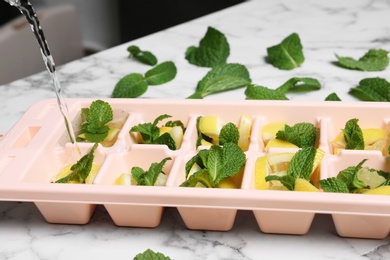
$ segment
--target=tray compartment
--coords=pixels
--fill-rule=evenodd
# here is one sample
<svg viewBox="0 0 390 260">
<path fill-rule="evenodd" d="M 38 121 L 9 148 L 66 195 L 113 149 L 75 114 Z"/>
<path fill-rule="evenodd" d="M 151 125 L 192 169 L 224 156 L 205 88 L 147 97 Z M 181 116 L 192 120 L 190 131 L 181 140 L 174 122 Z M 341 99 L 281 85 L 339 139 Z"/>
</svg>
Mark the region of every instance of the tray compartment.
<svg viewBox="0 0 390 260">
<path fill-rule="evenodd" d="M 148 146 L 138 146 L 129 151 L 108 155 L 105 163 L 102 167 L 98 177 L 94 180 L 96 185 L 114 185 L 115 180 L 123 173 L 131 172 L 131 167 L 138 166 L 147 171 L 152 163 L 161 161 L 168 156 L 172 159 L 166 162 L 162 171 L 170 177 L 170 172 L 175 160 L 175 158 L 170 150 L 166 146 L 165 149 L 158 149 L 150 145 Z M 142 227 L 155 227 L 159 225 L 165 208 L 161 206 L 130 205 L 123 203 L 117 203 L 115 204 L 104 204 L 105 207 L 115 224 L 119 226 Z M 152 189 L 155 187 L 137 186 L 128 186 L 116 185 L 117 190 L 136 189 Z"/>
</svg>

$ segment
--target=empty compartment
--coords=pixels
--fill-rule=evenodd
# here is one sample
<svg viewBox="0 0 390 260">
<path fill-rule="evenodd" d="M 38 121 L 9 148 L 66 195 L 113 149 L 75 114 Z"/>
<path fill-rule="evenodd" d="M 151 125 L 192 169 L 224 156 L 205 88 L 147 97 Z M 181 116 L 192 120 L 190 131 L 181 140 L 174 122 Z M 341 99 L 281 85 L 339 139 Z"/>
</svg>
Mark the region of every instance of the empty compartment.
<svg viewBox="0 0 390 260">
<path fill-rule="evenodd" d="M 163 173 L 169 178 L 170 172 L 175 159 L 175 158 L 161 150 L 151 146 L 146 146 L 133 149 L 127 152 L 123 152 L 109 155 L 101 169 L 101 173 L 95 180 L 95 185 L 115 185 L 115 189 L 119 192 L 126 193 L 126 190 L 130 190 L 153 189 L 157 187 L 149 186 L 140 186 L 135 183 L 132 183 L 130 178 L 127 183 L 123 178 L 121 182 L 116 181 L 125 173 L 130 173 L 133 167 L 139 167 L 146 171 L 148 171 L 152 163 L 159 163 L 168 157 L 172 159 L 166 161 L 162 170 Z M 115 224 L 119 226 L 144 227 L 154 227 L 158 226 L 161 220 L 164 209 L 162 206 L 135 205 L 123 203 L 117 203 L 113 204 L 104 204 L 104 205 Z M 159 197 L 157 193 L 155 197 Z"/>
<path fill-rule="evenodd" d="M 364 205 L 359 205 L 359 202 L 363 203 L 363 198 L 366 200 L 372 200 L 372 203 L 378 203 L 377 199 L 387 199 L 387 195 L 367 194 L 347 194 L 345 195 L 353 196 L 356 201 L 356 205 L 351 204 L 345 208 L 345 212 L 339 213 L 333 213 L 332 216 L 337 232 L 340 236 L 347 237 L 365 238 L 382 239 L 388 236 L 390 229 L 390 216 L 383 215 L 373 212 L 371 214 L 353 213 L 356 207 L 364 207 Z M 379 151 L 370 151 L 342 150 L 338 156 L 333 156 L 323 168 L 327 171 L 329 177 L 336 177 L 339 173 L 341 171 L 351 166 L 356 166 L 364 160 L 367 159 L 362 166 L 371 168 L 377 170 L 381 170 L 386 172 L 390 172 L 390 162 L 388 158 L 383 156 Z M 379 205 L 377 209 L 381 209 Z M 351 213 L 347 214 L 349 210 Z"/>
</svg>

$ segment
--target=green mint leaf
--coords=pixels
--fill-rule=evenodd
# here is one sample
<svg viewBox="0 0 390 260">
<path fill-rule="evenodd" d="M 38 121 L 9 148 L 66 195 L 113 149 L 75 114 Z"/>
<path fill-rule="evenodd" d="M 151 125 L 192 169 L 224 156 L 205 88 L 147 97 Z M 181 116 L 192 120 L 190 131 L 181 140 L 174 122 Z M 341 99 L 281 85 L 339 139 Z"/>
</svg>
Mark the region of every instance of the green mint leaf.
<svg viewBox="0 0 390 260">
<path fill-rule="evenodd" d="M 223 145 L 230 142 L 233 143 L 238 144 L 239 136 L 239 132 L 238 128 L 235 124 L 231 123 L 228 123 L 222 127 L 219 136 L 219 144 L 222 145 Z"/>
<path fill-rule="evenodd" d="M 127 50 L 130 54 L 130 56 L 144 64 L 153 66 L 157 64 L 157 59 L 154 54 L 148 51 L 142 51 L 138 46 L 132 45 L 128 47 Z"/>
<path fill-rule="evenodd" d="M 208 27 L 207 31 L 205 35 L 201 40 L 198 47 L 190 46 L 185 53 L 185 57 L 191 64 L 202 67 L 213 67 L 222 64 L 226 63 L 228 57 L 230 53 L 230 49 L 229 44 L 224 34 L 212 27 Z"/>
<path fill-rule="evenodd" d="M 166 132 L 155 139 L 155 143 L 158 144 L 167 145 L 169 149 L 174 150 L 178 149 L 177 148 L 175 142 L 173 138 L 170 134 Z"/>
<path fill-rule="evenodd" d="M 153 250 L 149 249 L 148 249 L 142 253 L 137 254 L 133 259 L 134 260 L 171 260 L 171 258 L 159 252 L 154 252 Z"/>
<path fill-rule="evenodd" d="M 192 167 L 195 163 L 201 168 L 205 168 L 204 162 L 203 162 L 202 158 L 207 158 L 208 156 L 209 150 L 204 150 L 206 149 L 202 150 L 201 150 L 186 163 L 185 168 L 186 178 L 187 178 L 190 171 Z M 206 154 L 204 155 L 202 157 L 202 154 Z"/>
<path fill-rule="evenodd" d="M 251 85 L 248 85 L 245 91 L 246 99 L 249 100 L 288 100 L 288 98 L 282 93 L 276 90 L 267 88 L 267 87 L 250 84 Z"/>
<path fill-rule="evenodd" d="M 214 145 L 210 147 L 210 148 L 206 166 L 210 175 L 212 181 L 214 184 L 223 167 L 223 160 L 222 147 L 220 146 Z"/>
<path fill-rule="evenodd" d="M 203 169 L 194 173 L 189 177 L 187 181 L 183 182 L 180 186 L 181 187 L 194 187 L 199 183 L 208 188 L 211 188 L 215 186 L 215 184 L 214 184 L 208 169 Z"/>
<path fill-rule="evenodd" d="M 360 81 L 358 86 L 350 89 L 350 93 L 358 98 L 362 100 L 372 101 L 385 102 L 390 101 L 390 84 L 386 79 L 380 78 L 376 77 L 378 78 L 367 78 Z"/>
<path fill-rule="evenodd" d="M 343 130 L 344 138 L 346 142 L 346 149 L 357 150 L 364 150 L 364 142 L 362 130 L 358 124 L 359 119 L 353 118 L 355 119 L 350 119 L 346 124 L 344 129 Z"/>
<path fill-rule="evenodd" d="M 174 63 L 170 61 L 166 61 L 156 66 L 152 69 L 146 72 L 145 75 L 145 79 L 149 86 L 150 85 L 159 85 L 164 84 L 172 80 L 176 77 L 177 71 L 177 69 Z"/>
<path fill-rule="evenodd" d="M 141 168 L 136 166 L 131 168 L 131 173 L 133 178 L 137 181 L 137 185 L 148 186 L 154 186 L 156 181 L 159 174 L 162 173 L 162 170 L 167 160 L 171 160 L 171 157 L 166 157 L 168 158 L 164 158 L 161 162 L 157 163 L 156 162 L 152 163 L 147 171 L 146 171 Z"/>
<path fill-rule="evenodd" d="M 281 86 L 275 89 L 283 94 L 293 90 L 298 91 L 318 90 L 322 87 L 321 86 L 320 82 L 316 79 L 312 78 L 305 78 L 293 77 L 286 82 Z"/>
<path fill-rule="evenodd" d="M 316 135 L 317 131 L 314 125 L 310 123 L 298 123 L 293 126 L 286 125 L 284 130 L 281 130 L 277 132 L 276 137 L 278 139 L 284 140 L 294 144 L 299 147 L 301 148 L 311 146 L 315 146 L 316 139 Z"/>
<path fill-rule="evenodd" d="M 346 184 L 341 180 L 337 178 L 333 177 L 330 178 L 319 180 L 319 182 L 324 191 L 328 192 L 345 193 L 349 193 L 349 190 Z"/>
<path fill-rule="evenodd" d="M 340 66 L 348 69 L 366 71 L 380 71 L 385 70 L 389 63 L 388 51 L 380 49 L 370 49 L 365 55 L 357 60 L 350 57 L 343 57 L 336 55 Z"/>
<path fill-rule="evenodd" d="M 281 182 L 282 185 L 288 189 L 288 190 L 293 191 L 295 187 L 295 179 L 293 176 L 287 175 L 282 176 L 274 175 L 269 175 L 264 179 L 267 181 L 272 181 L 276 180 Z"/>
<path fill-rule="evenodd" d="M 84 124 L 82 124 L 81 133 L 84 133 L 87 141 L 96 143 L 104 140 L 108 134 L 109 128 L 105 124 L 113 120 L 113 112 L 110 104 L 101 100 L 97 100 L 92 102 L 88 110 L 81 111 L 86 117 Z"/>
<path fill-rule="evenodd" d="M 92 164 L 94 159 L 94 153 L 98 145 L 96 142 L 90 151 L 90 152 L 86 154 L 75 163 L 77 164 L 72 165 L 70 174 L 56 181 L 56 183 L 67 183 L 73 180 L 74 180 L 80 183 L 85 183 L 85 181 L 89 174 L 92 168 Z"/>
<path fill-rule="evenodd" d="M 246 155 L 238 145 L 233 143 L 227 143 L 222 147 L 223 165 L 221 171 L 218 175 L 215 181 L 215 185 L 218 185 L 223 179 L 234 176 L 235 175 L 240 172 L 242 168 L 245 164 L 246 159 Z"/>
<path fill-rule="evenodd" d="M 356 183 L 358 186 L 362 186 L 357 182 L 356 177 L 357 173 L 362 167 L 362 166 L 367 159 L 363 159 L 357 166 L 350 166 L 343 170 L 339 172 L 336 178 L 343 182 L 349 190 L 356 188 Z"/>
<path fill-rule="evenodd" d="M 156 126 L 157 126 L 159 122 L 165 119 L 172 117 L 172 116 L 167 114 L 163 114 L 159 116 L 154 120 L 153 125 Z"/>
<path fill-rule="evenodd" d="M 153 144 L 154 140 L 159 137 L 159 130 L 157 126 L 151 123 L 144 123 L 132 127 L 130 130 L 130 132 L 138 132 L 140 133 L 142 137 L 144 142 L 147 144 Z"/>
<path fill-rule="evenodd" d="M 316 154 L 316 150 L 314 147 L 310 146 L 311 147 L 306 147 L 301 149 L 296 152 L 292 158 L 289 166 L 287 171 L 287 175 L 294 177 L 294 181 L 298 178 L 309 180 L 311 176 L 313 168 L 315 156 Z"/>
<path fill-rule="evenodd" d="M 208 95 L 216 93 L 235 89 L 239 88 L 244 87 L 251 83 L 249 72 L 246 67 L 240 64 L 222 64 L 224 65 L 219 65 L 210 70 L 201 81 L 198 82 L 197 88 L 195 93 L 187 98 L 202 98 Z"/>
<path fill-rule="evenodd" d="M 112 98 L 135 98 L 140 96 L 146 92 L 148 88 L 148 84 L 146 83 L 144 78 L 142 74 L 136 73 L 132 73 L 128 75 L 119 80 L 114 89 L 112 94 Z"/>
<path fill-rule="evenodd" d="M 341 100 L 336 93 L 332 93 L 328 95 L 325 99 L 325 101 L 341 101 Z"/>
<path fill-rule="evenodd" d="M 297 33 L 293 33 L 284 39 L 280 44 L 267 48 L 268 60 L 272 65 L 280 69 L 285 70 L 290 70 L 296 68 L 304 62 L 304 56 L 302 51 L 303 47 L 302 47 L 299 35 Z"/>
</svg>

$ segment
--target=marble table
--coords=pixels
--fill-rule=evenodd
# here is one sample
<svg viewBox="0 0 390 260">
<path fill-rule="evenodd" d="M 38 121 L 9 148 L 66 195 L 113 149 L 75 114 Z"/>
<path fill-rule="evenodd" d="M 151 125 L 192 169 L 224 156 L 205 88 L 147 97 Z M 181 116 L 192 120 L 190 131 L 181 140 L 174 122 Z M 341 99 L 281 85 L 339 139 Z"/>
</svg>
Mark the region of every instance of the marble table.
<svg viewBox="0 0 390 260">
<path fill-rule="evenodd" d="M 386 0 L 350 0 L 346 1 L 332 0 L 325 1 L 287 0 L 252 0 L 139 39 L 115 47 L 64 65 L 58 68 L 58 76 L 66 97 L 78 98 L 87 97 L 105 98 L 110 96 L 119 79 L 132 72 L 144 73 L 151 68 L 129 59 L 126 49 L 131 43 L 155 53 L 160 62 L 172 60 L 179 70 L 175 80 L 163 85 L 150 87 L 141 98 L 185 98 L 194 92 L 197 82 L 210 70 L 189 64 L 184 58 L 186 47 L 197 45 L 210 25 L 225 34 L 231 47 L 231 53 L 227 62 L 243 64 L 249 69 L 253 84 L 276 88 L 291 77 L 316 77 L 322 84 L 321 90 L 303 93 L 293 93 L 286 95 L 292 100 L 306 100 L 323 101 L 328 94 L 335 92 L 345 102 L 357 101 L 349 93 L 349 89 L 356 86 L 361 79 L 369 77 L 381 77 L 390 80 L 389 69 L 381 72 L 365 72 L 348 70 L 335 66 L 335 54 L 359 58 L 370 48 L 390 49 L 390 2 Z M 154 229 L 116 227 L 102 206 L 98 206 L 89 224 L 83 225 L 47 224 L 35 206 L 29 202 L 10 202 L 0 201 L 0 259 L 132 259 L 136 254 L 149 248 L 163 253 L 175 259 L 279 259 L 283 258 L 318 259 L 390 259 L 390 239 L 377 240 L 344 238 L 337 235 L 330 215 L 320 214 L 316 216 L 308 234 L 302 236 L 265 234 L 260 231 L 252 213 L 248 211 L 239 211 L 233 229 L 227 232 L 197 231 L 188 230 L 175 209 L 169 208 L 165 211 L 161 224 Z M 31 105 L 41 100 L 55 97 L 49 73 L 43 72 L 0 87 L 0 132 L 6 133 Z M 306 59 L 302 66 L 290 71 L 281 71 L 265 62 L 266 48 L 279 42 L 294 31 L 300 35 Z M 208 96 L 207 99 L 228 99 L 245 100 L 244 88 L 232 91 Z"/>
</svg>

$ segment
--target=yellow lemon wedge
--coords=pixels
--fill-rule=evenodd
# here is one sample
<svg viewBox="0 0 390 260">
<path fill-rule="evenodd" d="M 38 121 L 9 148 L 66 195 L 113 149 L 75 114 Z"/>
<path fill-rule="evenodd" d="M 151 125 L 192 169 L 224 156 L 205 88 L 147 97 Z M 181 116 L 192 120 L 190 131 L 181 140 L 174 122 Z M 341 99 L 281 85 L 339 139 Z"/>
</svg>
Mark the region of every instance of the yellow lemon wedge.
<svg viewBox="0 0 390 260">
<path fill-rule="evenodd" d="M 211 115 L 213 116 L 205 116 L 200 118 L 199 123 L 199 129 L 201 133 L 211 138 L 213 144 L 218 144 L 219 142 L 219 135 L 223 125 L 219 117 L 217 116 Z"/>
<path fill-rule="evenodd" d="M 365 150 L 378 150 L 383 152 L 387 142 L 387 133 L 385 130 L 378 128 L 371 128 L 367 129 L 362 129 L 365 146 Z"/>
<path fill-rule="evenodd" d="M 239 132 L 239 136 L 238 145 L 243 151 L 247 151 L 249 146 L 250 141 L 250 137 L 252 128 L 253 120 L 251 116 L 243 114 L 244 115 L 241 115 L 238 127 Z"/>
<path fill-rule="evenodd" d="M 122 173 L 116 180 L 115 178 L 114 184 L 117 185 L 125 185 L 127 186 L 132 185 L 132 178 L 131 174 L 127 173 Z"/>
<path fill-rule="evenodd" d="M 273 138 L 271 138 L 268 142 L 266 146 L 265 147 L 265 151 L 266 151 L 270 148 L 297 148 L 299 147 L 287 141 L 279 139 Z"/>
<path fill-rule="evenodd" d="M 284 129 L 286 124 L 288 123 L 284 122 L 273 122 L 263 126 L 261 130 L 261 135 L 265 146 L 271 139 L 272 139 L 276 137 L 276 133 L 279 131 Z"/>
<path fill-rule="evenodd" d="M 94 164 L 92 164 L 91 170 L 88 176 L 85 181 L 86 184 L 92 184 L 98 173 L 100 169 L 100 165 Z M 56 175 L 55 180 L 56 181 L 67 176 L 72 172 L 70 168 L 74 165 L 67 165 Z M 67 183 L 79 183 L 81 182 L 75 181 L 71 181 Z"/>
<path fill-rule="evenodd" d="M 319 189 L 312 184 L 308 180 L 300 178 L 297 178 L 295 181 L 294 191 L 298 191 L 315 192 L 319 192 Z"/>
<path fill-rule="evenodd" d="M 258 189 L 262 189 L 262 190 L 266 189 L 287 190 L 279 181 L 272 181 L 266 182 L 265 179 L 268 175 L 274 175 L 283 176 L 287 174 L 287 170 L 291 160 L 295 153 L 279 153 L 277 154 L 266 155 L 260 157 L 256 160 L 255 169 L 255 188 Z"/>
<path fill-rule="evenodd" d="M 240 171 L 240 172 L 233 176 L 225 179 L 220 182 L 217 186 L 219 188 L 230 188 L 237 189 L 241 187 L 241 185 L 243 177 L 243 170 Z"/>
<path fill-rule="evenodd" d="M 379 187 L 365 191 L 363 194 L 367 194 L 382 195 L 390 195 L 390 186 L 381 186 Z"/>
<path fill-rule="evenodd" d="M 371 189 L 373 189 L 377 187 L 387 180 L 386 179 L 386 178 L 378 174 L 377 171 L 373 170 L 371 170 L 367 167 L 362 167 L 357 173 L 357 178 L 361 181 L 368 187 Z"/>
<path fill-rule="evenodd" d="M 209 142 L 203 139 L 201 139 L 201 145 L 204 146 L 212 146 L 212 143 Z"/>
<path fill-rule="evenodd" d="M 169 133 L 173 139 L 175 143 L 176 149 L 179 149 L 182 143 L 184 133 L 183 132 L 183 128 L 179 126 L 175 126 L 171 127 L 167 126 L 163 126 L 159 128 L 160 132 L 160 136 L 161 135 L 165 133 Z"/>
<path fill-rule="evenodd" d="M 102 146 L 106 147 L 110 147 L 111 146 L 116 142 L 118 135 L 120 131 L 120 129 L 118 128 L 110 128 L 108 132 L 108 134 L 105 139 L 101 142 Z"/>
</svg>

